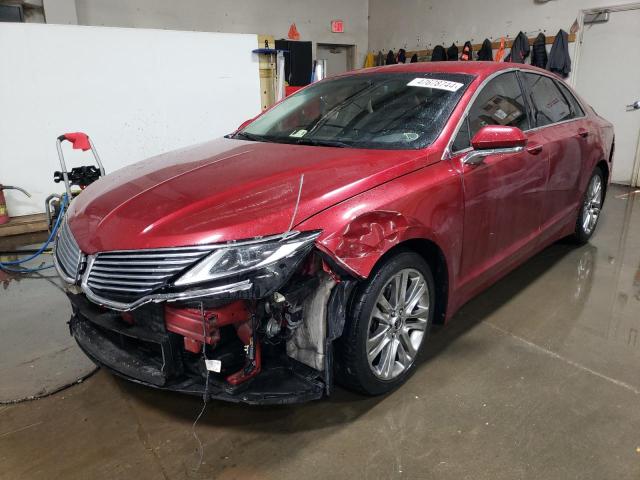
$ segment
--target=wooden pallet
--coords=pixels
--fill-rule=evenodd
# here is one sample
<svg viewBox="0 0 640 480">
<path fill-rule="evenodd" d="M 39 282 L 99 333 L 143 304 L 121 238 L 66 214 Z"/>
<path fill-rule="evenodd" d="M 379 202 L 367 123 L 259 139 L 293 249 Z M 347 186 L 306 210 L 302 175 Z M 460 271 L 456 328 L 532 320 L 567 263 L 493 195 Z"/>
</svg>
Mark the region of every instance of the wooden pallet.
<svg viewBox="0 0 640 480">
<path fill-rule="evenodd" d="M 0 237 L 4 237 L 8 236 L 45 231 L 48 229 L 48 223 L 45 214 L 32 214 L 34 215 L 29 215 L 14 217 L 7 223 L 0 226 Z"/>
</svg>

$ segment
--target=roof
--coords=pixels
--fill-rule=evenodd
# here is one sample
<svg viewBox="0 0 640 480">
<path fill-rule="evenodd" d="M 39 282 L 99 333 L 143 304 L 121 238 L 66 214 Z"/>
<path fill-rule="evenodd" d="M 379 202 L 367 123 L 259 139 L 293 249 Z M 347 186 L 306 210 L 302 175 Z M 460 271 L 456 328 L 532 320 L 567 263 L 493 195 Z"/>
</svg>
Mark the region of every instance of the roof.
<svg viewBox="0 0 640 480">
<path fill-rule="evenodd" d="M 488 76 L 496 72 L 513 68 L 520 68 L 528 70 L 548 73 L 547 71 L 525 64 L 521 64 L 506 62 L 474 61 L 444 61 L 440 62 L 421 62 L 383 66 L 357 70 L 349 73 L 390 73 L 394 72 L 401 73 L 454 73 L 469 74 L 484 77 Z"/>
</svg>

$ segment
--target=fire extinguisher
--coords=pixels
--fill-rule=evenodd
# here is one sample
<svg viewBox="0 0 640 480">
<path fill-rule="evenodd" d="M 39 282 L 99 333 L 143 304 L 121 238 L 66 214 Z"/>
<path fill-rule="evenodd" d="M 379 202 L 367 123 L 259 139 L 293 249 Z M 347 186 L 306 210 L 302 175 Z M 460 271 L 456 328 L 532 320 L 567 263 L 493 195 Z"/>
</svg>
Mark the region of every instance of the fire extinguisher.
<svg viewBox="0 0 640 480">
<path fill-rule="evenodd" d="M 7 209 L 5 197 L 3 191 L 11 189 L 20 191 L 30 198 L 31 196 L 27 191 L 19 187 L 11 186 L 4 186 L 0 184 L 0 225 L 5 224 L 9 222 L 10 218 L 8 214 Z"/>
</svg>

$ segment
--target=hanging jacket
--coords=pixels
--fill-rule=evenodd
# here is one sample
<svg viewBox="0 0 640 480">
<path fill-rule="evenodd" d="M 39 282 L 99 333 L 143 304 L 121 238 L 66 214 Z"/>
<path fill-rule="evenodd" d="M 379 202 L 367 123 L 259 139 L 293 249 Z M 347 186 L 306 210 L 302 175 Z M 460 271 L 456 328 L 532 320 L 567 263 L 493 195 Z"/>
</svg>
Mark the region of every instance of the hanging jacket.
<svg viewBox="0 0 640 480">
<path fill-rule="evenodd" d="M 528 37 L 522 32 L 519 32 L 512 44 L 511 50 L 507 57 L 505 58 L 505 62 L 523 63 L 530 52 L 530 49 Z"/>
<path fill-rule="evenodd" d="M 477 61 L 493 61 L 493 49 L 491 41 L 489 39 L 485 39 L 477 55 Z"/>
<path fill-rule="evenodd" d="M 432 52 L 431 61 L 443 61 L 447 60 L 447 58 L 445 50 L 443 46 L 439 45 L 435 46 Z"/>
<path fill-rule="evenodd" d="M 395 55 L 392 50 L 389 50 L 389 51 L 386 58 L 386 65 L 392 65 L 397 63 Z"/>
<path fill-rule="evenodd" d="M 379 51 L 376 57 L 376 60 L 375 65 L 378 66 L 383 66 L 385 63 L 385 57 L 382 51 Z"/>
<path fill-rule="evenodd" d="M 418 57 L 416 53 L 414 53 L 411 58 L 410 61 L 410 63 L 417 63 L 418 61 Z"/>
<path fill-rule="evenodd" d="M 457 46 L 453 43 L 447 50 L 447 57 L 448 61 L 457 61 L 458 59 L 458 54 L 459 50 Z"/>
<path fill-rule="evenodd" d="M 500 44 L 498 51 L 496 54 L 495 61 L 500 63 L 503 59 L 505 51 L 505 41 L 504 37 L 501 37 Z"/>
<path fill-rule="evenodd" d="M 466 41 L 463 47 L 462 52 L 460 59 L 462 61 L 469 61 L 473 60 L 472 45 L 470 41 Z"/>
<path fill-rule="evenodd" d="M 531 65 L 536 66 L 540 68 L 546 68 L 547 63 L 548 59 L 546 49 L 546 38 L 544 33 L 539 33 L 535 40 L 531 50 Z"/>
<path fill-rule="evenodd" d="M 397 57 L 397 63 L 402 63 L 402 64 L 406 63 L 406 53 L 405 49 L 399 49 Z"/>
<path fill-rule="evenodd" d="M 364 65 L 363 63 L 363 68 L 370 68 L 375 66 L 375 60 L 373 52 L 368 52 L 365 58 Z"/>
<path fill-rule="evenodd" d="M 571 61 L 568 49 L 568 33 L 561 29 L 556 36 L 550 51 L 548 61 L 546 68 L 552 72 L 557 74 L 564 78 L 568 76 L 571 70 Z"/>
</svg>

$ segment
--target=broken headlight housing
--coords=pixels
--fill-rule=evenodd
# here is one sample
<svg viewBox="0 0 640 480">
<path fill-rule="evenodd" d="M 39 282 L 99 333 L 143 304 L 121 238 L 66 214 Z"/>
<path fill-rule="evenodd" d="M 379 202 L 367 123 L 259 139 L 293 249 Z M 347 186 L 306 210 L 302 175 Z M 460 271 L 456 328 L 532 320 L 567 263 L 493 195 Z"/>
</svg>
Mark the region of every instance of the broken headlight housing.
<svg viewBox="0 0 640 480">
<path fill-rule="evenodd" d="M 283 270 L 287 270 L 289 266 L 298 263 L 290 260 L 306 255 L 319 235 L 320 231 L 310 232 L 291 232 L 283 236 L 271 237 L 222 245 L 181 275 L 173 284 L 177 287 L 185 287 L 193 285 L 237 276 L 244 273 L 266 269 L 272 270 L 274 266 L 279 266 Z M 291 272 L 281 272 L 286 275 Z"/>
</svg>

